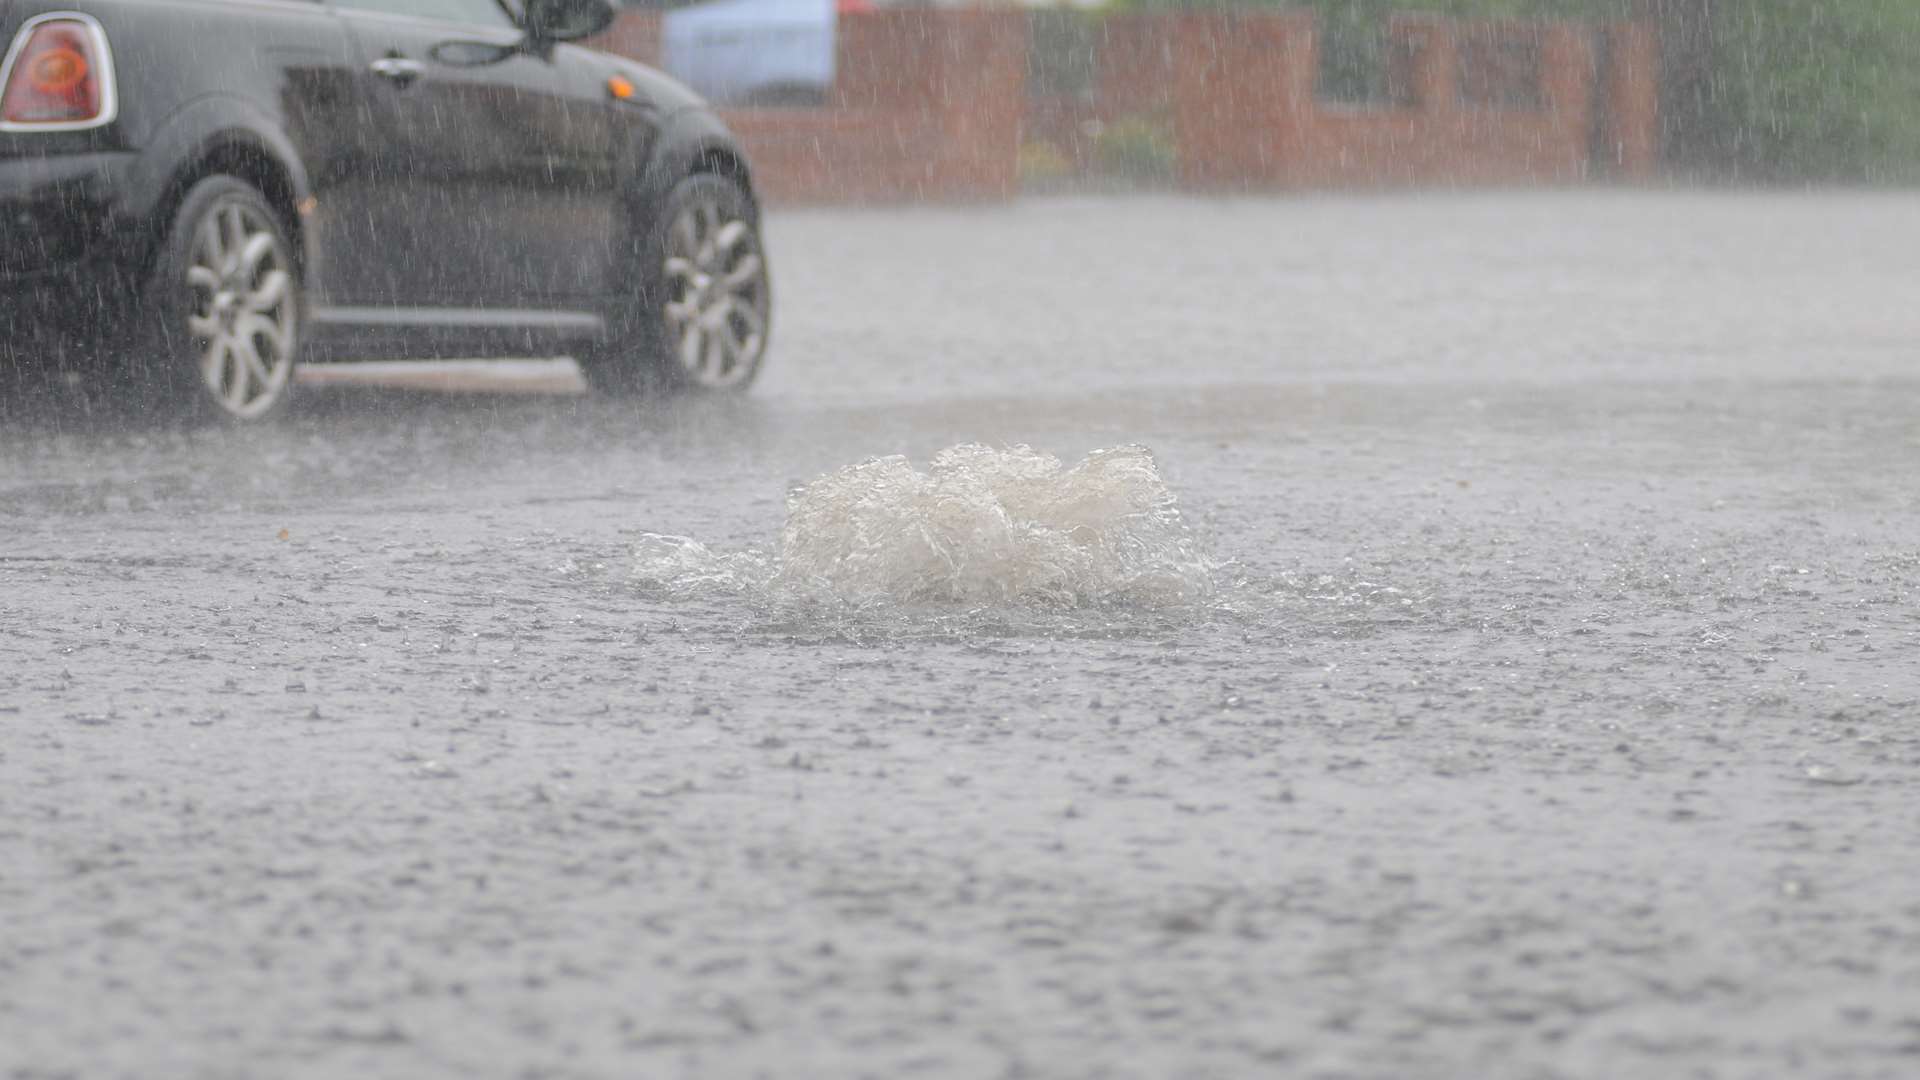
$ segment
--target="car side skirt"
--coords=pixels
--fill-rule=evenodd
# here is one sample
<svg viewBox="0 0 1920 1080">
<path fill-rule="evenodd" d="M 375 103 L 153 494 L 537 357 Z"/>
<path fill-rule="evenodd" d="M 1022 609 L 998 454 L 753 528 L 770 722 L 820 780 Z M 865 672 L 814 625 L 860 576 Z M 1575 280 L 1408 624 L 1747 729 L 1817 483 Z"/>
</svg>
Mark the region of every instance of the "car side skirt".
<svg viewBox="0 0 1920 1080">
<path fill-rule="evenodd" d="M 320 306 L 308 312 L 308 357 L 315 360 L 346 361 L 357 359 L 432 358 L 459 356 L 492 357 L 552 356 L 605 339 L 608 323 L 602 315 L 588 311 Z"/>
</svg>

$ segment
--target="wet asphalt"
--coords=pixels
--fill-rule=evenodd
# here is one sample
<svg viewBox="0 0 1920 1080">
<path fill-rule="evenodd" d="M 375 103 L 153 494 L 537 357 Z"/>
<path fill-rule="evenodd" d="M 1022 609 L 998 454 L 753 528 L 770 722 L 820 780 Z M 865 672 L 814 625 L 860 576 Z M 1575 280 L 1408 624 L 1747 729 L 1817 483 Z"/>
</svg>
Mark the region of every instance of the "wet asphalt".
<svg viewBox="0 0 1920 1080">
<path fill-rule="evenodd" d="M 782 212 L 769 222 L 778 289 L 776 357 L 752 397 L 736 403 L 618 403 L 570 393 L 565 364 L 539 369 L 532 395 L 306 386 L 295 417 L 260 430 L 189 430 L 34 382 L 0 405 L 0 1077 L 1909 1077 L 1920 1074 L 1920 313 L 1913 296 L 1920 207 L 1909 195 L 1600 193 L 1234 199 L 1034 199 L 1009 208 Z M 774 549 L 789 486 L 876 454 L 929 455 L 964 441 L 1028 444 L 1071 460 L 1096 447 L 1145 443 L 1219 566 L 1212 600 L 1177 606 L 833 606 L 633 576 L 633 550 L 647 532 L 692 536 L 720 553 Z"/>
</svg>

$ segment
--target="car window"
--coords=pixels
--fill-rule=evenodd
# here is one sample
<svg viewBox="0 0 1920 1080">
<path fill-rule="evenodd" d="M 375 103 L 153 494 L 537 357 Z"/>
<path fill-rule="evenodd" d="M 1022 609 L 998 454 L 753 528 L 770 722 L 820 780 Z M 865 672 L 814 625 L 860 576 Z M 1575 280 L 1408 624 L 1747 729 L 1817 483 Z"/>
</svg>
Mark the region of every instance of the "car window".
<svg viewBox="0 0 1920 1080">
<path fill-rule="evenodd" d="M 469 25 L 511 27 L 515 25 L 515 20 L 501 0 L 334 0 L 337 6 L 386 14 Z"/>
</svg>

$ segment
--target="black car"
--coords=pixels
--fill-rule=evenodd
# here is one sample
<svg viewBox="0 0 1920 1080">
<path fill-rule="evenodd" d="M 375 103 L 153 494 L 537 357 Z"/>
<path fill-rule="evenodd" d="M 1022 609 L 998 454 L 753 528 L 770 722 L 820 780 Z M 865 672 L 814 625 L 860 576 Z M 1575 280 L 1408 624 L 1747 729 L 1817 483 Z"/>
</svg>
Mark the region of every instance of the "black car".
<svg viewBox="0 0 1920 1080">
<path fill-rule="evenodd" d="M 267 416 L 287 403 L 297 360 L 384 357 L 573 355 L 596 388 L 623 391 L 656 385 L 717 392 L 742 389 L 757 373 L 768 345 L 770 290 L 757 206 L 742 149 L 698 97 L 650 68 L 570 43 L 605 29 L 613 11 L 596 0 L 0 0 L 0 359 L 0 367 L 55 363 L 107 378 L 139 395 L 241 420 Z"/>
</svg>

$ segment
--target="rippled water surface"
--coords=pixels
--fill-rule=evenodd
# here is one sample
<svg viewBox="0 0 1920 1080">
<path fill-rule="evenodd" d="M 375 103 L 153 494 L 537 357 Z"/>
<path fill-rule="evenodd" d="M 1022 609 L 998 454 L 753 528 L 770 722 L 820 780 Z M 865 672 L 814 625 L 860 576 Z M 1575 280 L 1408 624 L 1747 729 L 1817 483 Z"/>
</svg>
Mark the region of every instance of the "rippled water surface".
<svg viewBox="0 0 1920 1080">
<path fill-rule="evenodd" d="M 0 1076 L 712 1076 L 1911 1077 L 1920 1061 L 1920 382 L 1912 368 L 1920 311 L 1906 299 L 1920 215 L 1903 197 L 1567 195 L 1225 202 L 1036 200 L 1011 209 L 777 215 L 770 244 L 782 272 L 781 351 L 754 398 L 725 406 L 309 387 L 302 415 L 270 430 L 185 432 L 98 410 L 53 385 L 0 411 Z"/>
</svg>

